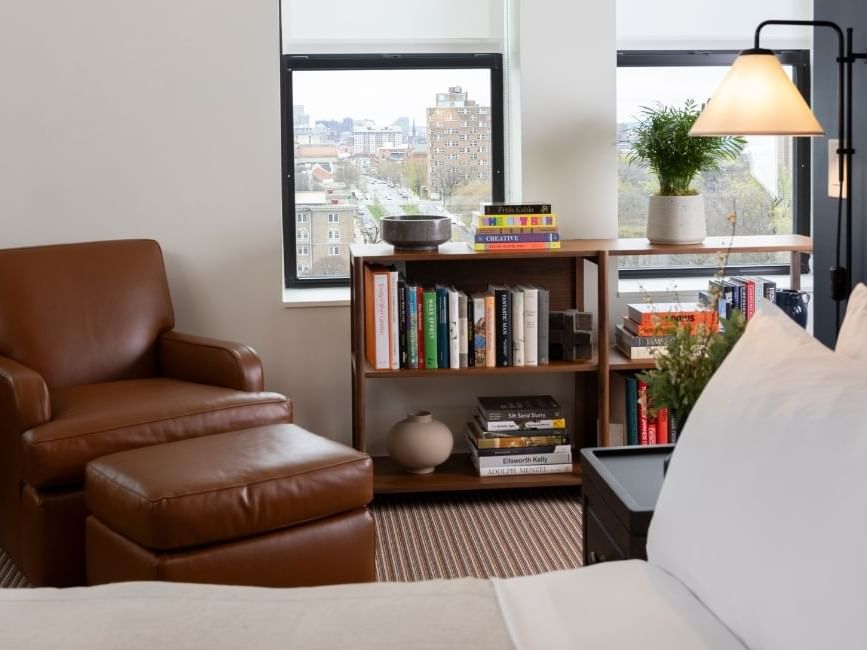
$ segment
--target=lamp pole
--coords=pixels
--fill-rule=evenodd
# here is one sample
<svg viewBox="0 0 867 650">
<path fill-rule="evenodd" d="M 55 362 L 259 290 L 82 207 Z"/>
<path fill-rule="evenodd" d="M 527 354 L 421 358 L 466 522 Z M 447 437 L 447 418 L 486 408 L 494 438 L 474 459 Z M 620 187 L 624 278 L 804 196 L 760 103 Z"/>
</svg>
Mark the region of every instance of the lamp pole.
<svg viewBox="0 0 867 650">
<path fill-rule="evenodd" d="M 822 20 L 766 20 L 759 24 L 755 31 L 754 44 L 756 49 L 760 49 L 760 34 L 763 27 L 777 25 L 822 27 L 832 29 L 837 36 L 838 48 L 838 56 L 836 60 L 838 64 L 838 178 L 840 185 L 840 193 L 837 198 L 838 202 L 836 254 L 836 264 L 831 270 L 831 297 L 838 303 L 837 316 L 837 329 L 839 329 L 839 302 L 847 298 L 851 289 L 852 278 L 852 160 L 855 153 L 851 140 L 853 132 L 853 100 L 852 87 L 854 62 L 859 59 L 867 59 L 867 53 L 853 53 L 853 28 L 847 28 L 844 36 L 843 29 L 834 22 Z M 843 190 L 845 182 L 845 266 L 841 265 L 841 241 L 843 229 Z"/>
</svg>

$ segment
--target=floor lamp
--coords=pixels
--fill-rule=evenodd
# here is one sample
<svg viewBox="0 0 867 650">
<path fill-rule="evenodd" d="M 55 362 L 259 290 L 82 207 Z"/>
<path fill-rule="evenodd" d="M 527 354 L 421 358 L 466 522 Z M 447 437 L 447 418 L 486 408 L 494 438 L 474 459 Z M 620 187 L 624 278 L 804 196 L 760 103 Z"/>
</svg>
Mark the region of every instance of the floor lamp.
<svg viewBox="0 0 867 650">
<path fill-rule="evenodd" d="M 773 51 L 760 47 L 760 33 L 764 27 L 772 25 L 806 26 L 831 28 L 838 38 L 838 146 L 837 150 L 838 174 L 836 264 L 831 270 L 831 296 L 837 305 L 837 331 L 840 324 L 840 302 L 848 297 L 852 282 L 852 185 L 851 162 L 855 152 L 851 145 L 853 113 L 852 84 L 854 61 L 867 58 L 867 53 L 853 53 L 853 28 L 843 29 L 834 22 L 819 20 L 766 20 L 756 27 L 753 48 L 742 51 L 690 130 L 692 136 L 751 135 L 776 135 L 809 136 L 823 135 L 824 131 L 798 90 L 786 74 Z M 841 240 L 845 240 L 845 258 L 841 257 Z M 843 231 L 845 203 L 845 238 Z"/>
</svg>

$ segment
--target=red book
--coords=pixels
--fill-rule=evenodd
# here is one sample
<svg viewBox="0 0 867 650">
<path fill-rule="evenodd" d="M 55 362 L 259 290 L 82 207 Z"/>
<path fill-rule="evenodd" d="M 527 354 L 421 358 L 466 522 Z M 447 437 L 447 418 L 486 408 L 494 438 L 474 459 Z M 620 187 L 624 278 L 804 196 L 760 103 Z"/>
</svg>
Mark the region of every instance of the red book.
<svg viewBox="0 0 867 650">
<path fill-rule="evenodd" d="M 669 412 L 668 408 L 660 408 L 657 413 L 656 432 L 656 444 L 669 444 Z"/>
<path fill-rule="evenodd" d="M 647 421 L 647 444 L 652 445 L 657 443 L 657 417 L 648 416 Z"/>
<path fill-rule="evenodd" d="M 647 400 L 647 384 L 639 380 L 638 385 L 638 441 L 640 445 L 645 445 L 649 444 L 648 431 Z"/>
<path fill-rule="evenodd" d="M 423 296 L 423 287 L 419 286 L 416 288 L 417 294 L 418 316 L 417 322 L 418 356 L 418 368 L 423 369 L 425 368 L 425 345 L 424 326 L 422 314 Z"/>
</svg>

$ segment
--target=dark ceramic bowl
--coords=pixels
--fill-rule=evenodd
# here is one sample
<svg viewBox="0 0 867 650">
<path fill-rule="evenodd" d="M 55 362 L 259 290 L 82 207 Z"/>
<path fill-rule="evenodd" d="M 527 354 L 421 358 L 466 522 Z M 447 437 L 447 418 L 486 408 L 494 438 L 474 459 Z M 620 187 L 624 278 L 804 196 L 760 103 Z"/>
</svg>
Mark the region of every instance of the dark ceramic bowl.
<svg viewBox="0 0 867 650">
<path fill-rule="evenodd" d="M 439 245 L 449 240 L 451 236 L 451 217 L 431 215 L 402 215 L 400 216 L 389 216 L 381 218 L 382 232 L 382 239 L 386 242 L 393 245 L 396 251 L 436 251 Z"/>
</svg>

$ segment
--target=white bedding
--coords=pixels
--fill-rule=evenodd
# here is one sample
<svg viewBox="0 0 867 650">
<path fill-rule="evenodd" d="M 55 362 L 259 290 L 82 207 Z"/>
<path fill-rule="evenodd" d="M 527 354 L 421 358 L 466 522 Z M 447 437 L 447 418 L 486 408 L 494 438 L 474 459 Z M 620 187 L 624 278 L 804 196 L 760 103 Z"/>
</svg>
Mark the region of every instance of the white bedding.
<svg viewBox="0 0 867 650">
<path fill-rule="evenodd" d="M 586 649 L 743 650 L 743 646 L 674 579 L 644 562 L 630 561 L 506 580 L 462 580 L 353 585 L 299 589 L 271 589 L 143 582 L 71 589 L 0 590 L 0 648 L 47 650 L 193 650 L 349 649 L 356 650 L 423 650 L 437 648 L 485 650 Z"/>
</svg>

